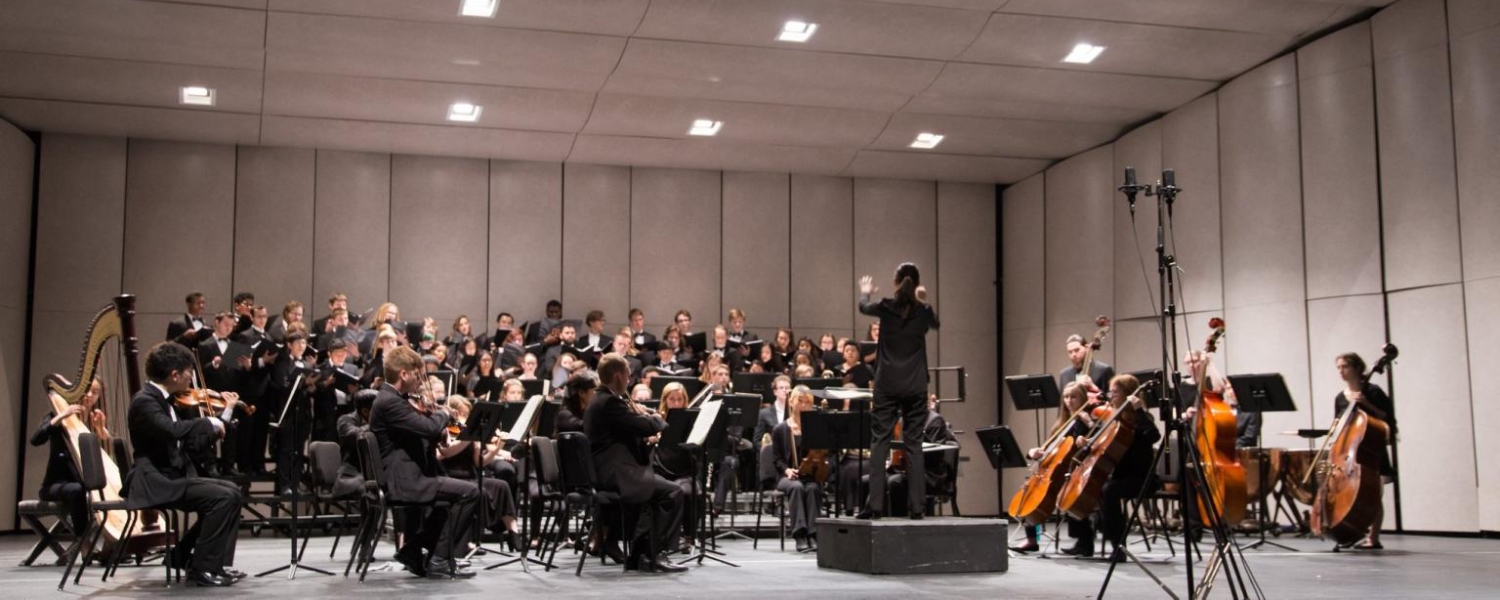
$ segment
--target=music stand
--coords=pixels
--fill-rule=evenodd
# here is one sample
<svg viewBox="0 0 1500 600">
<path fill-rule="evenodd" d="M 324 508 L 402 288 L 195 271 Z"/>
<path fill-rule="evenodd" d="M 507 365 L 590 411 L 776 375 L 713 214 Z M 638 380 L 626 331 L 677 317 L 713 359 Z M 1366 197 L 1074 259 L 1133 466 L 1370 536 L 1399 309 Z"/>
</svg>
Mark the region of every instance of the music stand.
<svg viewBox="0 0 1500 600">
<path fill-rule="evenodd" d="M 843 386 L 843 380 L 840 378 L 795 378 L 792 383 L 794 387 L 798 385 L 806 386 L 811 390 L 820 390 L 830 388 L 838 388 Z"/>
<path fill-rule="evenodd" d="M 501 403 L 483 402 L 473 404 L 464 429 L 455 440 L 478 445 L 482 457 L 484 445 L 495 436 L 497 430 L 501 424 L 505 410 L 509 406 Z M 474 525 L 479 530 L 478 535 L 474 536 L 475 546 L 466 556 L 466 558 L 479 554 L 487 554 L 491 553 L 512 556 L 506 553 L 483 547 L 483 532 L 485 525 L 489 520 L 487 513 L 489 500 L 482 497 L 479 504 Z M 474 467 L 477 485 L 482 495 L 484 491 L 484 465 L 477 463 Z"/>
<path fill-rule="evenodd" d="M 1261 374 L 1235 375 L 1229 377 L 1229 384 L 1234 391 L 1241 412 L 1257 413 L 1272 412 L 1290 412 L 1296 410 L 1296 406 L 1281 374 L 1277 373 Z M 1258 525 L 1260 532 L 1260 540 L 1248 545 L 1244 549 L 1253 549 L 1268 545 L 1292 551 L 1298 550 L 1281 544 L 1267 540 L 1265 536 L 1266 521 L 1271 519 L 1267 499 L 1267 490 L 1261 489 L 1259 503 L 1261 521 Z M 1268 486 L 1267 468 L 1269 461 L 1264 452 L 1261 439 L 1263 427 L 1257 429 L 1256 436 L 1257 451 L 1263 453 L 1257 458 L 1260 486 Z"/>
<path fill-rule="evenodd" d="M 546 380 L 538 379 L 520 380 L 524 391 L 524 396 L 528 398 L 539 395 L 544 395 L 544 388 Z"/>
<path fill-rule="evenodd" d="M 775 401 L 774 390 L 774 380 L 781 375 L 777 373 L 756 373 L 738 372 L 732 374 L 731 379 L 732 386 L 736 393 L 760 394 L 764 403 L 770 403 Z"/>
<path fill-rule="evenodd" d="M 728 449 L 727 432 L 729 427 L 739 427 L 741 439 L 746 439 L 753 436 L 758 420 L 762 399 L 758 394 L 714 394 L 711 399 L 723 402 L 720 419 L 726 432 L 719 444 L 704 448 L 708 453 L 707 458 L 711 465 L 718 466 L 726 454 L 738 451 Z M 735 511 L 729 510 L 730 530 L 722 534 L 717 534 L 714 539 L 721 537 L 738 537 L 747 540 L 751 539 L 734 529 Z M 731 486 L 736 503 L 739 486 L 738 474 L 733 472 L 725 473 L 714 473 L 719 477 L 732 477 Z M 749 440 L 753 448 L 758 446 L 758 440 Z M 711 523 L 717 531 L 717 519 Z"/>
<path fill-rule="evenodd" d="M 1028 466 L 1027 460 L 1016 441 L 1013 434 L 1008 426 L 1000 425 L 974 430 L 990 463 L 997 471 L 1006 468 L 1023 468 Z"/>
<path fill-rule="evenodd" d="M 1157 385 L 1150 385 L 1149 381 L 1159 384 L 1163 381 L 1162 372 L 1160 368 L 1129 372 L 1129 374 L 1137 378 L 1141 390 L 1139 394 L 1148 408 L 1157 408 L 1162 400 L 1161 390 L 1165 386 Z"/>
<path fill-rule="evenodd" d="M 694 377 L 669 376 L 659 375 L 651 379 L 650 387 L 653 398 L 660 398 L 663 390 L 669 383 L 677 382 L 682 384 L 690 398 L 696 398 L 703 388 L 707 386 L 706 382 Z"/>
<path fill-rule="evenodd" d="M 1038 441 L 1042 441 L 1042 410 L 1060 406 L 1060 393 L 1056 380 L 1049 374 L 1030 374 L 1005 377 L 1006 387 L 1011 396 L 1016 411 L 1033 411 L 1036 437 Z"/>
<path fill-rule="evenodd" d="M 532 476 L 532 466 L 535 458 L 530 455 L 529 439 L 546 402 L 538 396 L 533 396 L 524 402 L 498 403 L 502 408 L 501 423 L 509 426 L 508 439 L 506 443 L 526 453 L 521 455 L 523 471 L 518 478 L 518 487 L 522 487 L 521 496 L 527 499 L 528 511 L 532 500 L 526 491 Z M 523 571 L 529 573 L 528 562 L 551 568 L 551 563 L 529 557 L 530 545 L 525 541 L 537 532 L 529 531 L 530 519 L 522 519 L 521 524 L 521 537 L 523 541 L 519 555 L 499 563 L 486 566 L 484 570 L 491 570 L 517 562 L 521 564 Z M 536 409 L 528 410 L 534 404 Z M 518 435 L 509 436 L 510 432 Z"/>
</svg>

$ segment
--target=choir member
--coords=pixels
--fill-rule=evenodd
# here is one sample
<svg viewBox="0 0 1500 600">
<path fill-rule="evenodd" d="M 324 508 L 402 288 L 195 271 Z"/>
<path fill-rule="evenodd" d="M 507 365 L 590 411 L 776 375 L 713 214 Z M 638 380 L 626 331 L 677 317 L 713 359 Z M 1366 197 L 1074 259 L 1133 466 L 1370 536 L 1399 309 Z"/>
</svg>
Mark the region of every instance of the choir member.
<svg viewBox="0 0 1500 600">
<path fill-rule="evenodd" d="M 175 341 L 190 348 L 195 348 L 200 340 L 200 336 L 206 333 L 204 329 L 210 327 L 209 321 L 204 314 L 206 300 L 202 292 L 192 292 L 185 297 L 186 312 L 181 318 L 169 322 L 166 339 L 170 341 Z"/>
</svg>

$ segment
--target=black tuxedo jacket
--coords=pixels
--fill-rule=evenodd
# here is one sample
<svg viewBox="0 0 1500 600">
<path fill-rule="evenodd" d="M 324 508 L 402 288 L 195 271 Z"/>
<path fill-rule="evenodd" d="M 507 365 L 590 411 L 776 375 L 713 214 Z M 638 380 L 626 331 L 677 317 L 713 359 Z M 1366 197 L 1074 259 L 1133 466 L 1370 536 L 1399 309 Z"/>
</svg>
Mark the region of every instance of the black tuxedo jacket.
<svg viewBox="0 0 1500 600">
<path fill-rule="evenodd" d="M 644 439 L 665 429 L 667 423 L 658 416 L 637 414 L 630 410 L 625 399 L 617 395 L 607 388 L 601 388 L 584 414 L 584 431 L 590 442 L 596 474 L 601 489 L 619 492 L 625 503 L 641 503 L 647 501 L 654 492 L 655 475 L 650 465 L 650 451 Z"/>
<path fill-rule="evenodd" d="M 1091 379 L 1101 392 L 1101 400 L 1108 399 L 1110 380 L 1116 375 L 1113 367 L 1099 360 L 1093 360 L 1089 374 Z M 1074 382 L 1077 376 L 1077 369 L 1070 365 L 1059 374 L 1059 390 L 1065 388 L 1067 384 Z"/>
<path fill-rule="evenodd" d="M 203 341 L 196 347 L 206 382 L 201 382 L 207 388 L 219 391 L 245 392 L 247 371 L 240 368 L 236 362 L 226 356 L 222 360 L 220 366 L 216 368 L 212 366 L 214 358 L 224 356 L 220 351 L 216 341 L 211 337 Z M 225 347 L 230 355 L 250 355 L 250 347 L 233 339 L 232 335 Z M 257 366 L 252 364 L 254 370 Z"/>
<path fill-rule="evenodd" d="M 166 339 L 170 341 L 174 341 L 186 345 L 191 348 L 195 346 L 201 339 L 189 340 L 184 337 L 186 333 L 197 330 L 193 327 L 191 315 L 184 314 L 179 318 L 170 322 L 169 321 Z M 199 318 L 204 327 L 212 327 L 212 321 L 211 317 L 204 316 Z"/>
<path fill-rule="evenodd" d="M 448 413 L 440 409 L 428 414 L 419 413 L 389 382 L 381 386 L 370 415 L 369 430 L 375 434 L 379 446 L 388 492 L 393 500 L 404 502 L 431 502 L 436 496 L 440 466 L 436 454 L 436 446 L 445 434 L 449 418 Z"/>
<path fill-rule="evenodd" d="M 752 437 L 751 442 L 758 448 L 762 446 L 762 441 L 765 434 L 772 432 L 779 423 L 775 412 L 777 407 L 773 404 L 763 407 L 758 414 L 757 424 Z"/>
<path fill-rule="evenodd" d="M 132 398 L 128 411 L 128 425 L 133 446 L 134 465 L 122 485 L 122 495 L 126 497 L 126 507 L 133 510 L 162 505 L 180 499 L 191 480 L 197 476 L 191 460 L 182 451 L 180 442 L 191 436 L 214 436 L 216 430 L 208 418 L 198 418 L 173 420 L 171 401 L 154 385 L 148 384 Z"/>
</svg>

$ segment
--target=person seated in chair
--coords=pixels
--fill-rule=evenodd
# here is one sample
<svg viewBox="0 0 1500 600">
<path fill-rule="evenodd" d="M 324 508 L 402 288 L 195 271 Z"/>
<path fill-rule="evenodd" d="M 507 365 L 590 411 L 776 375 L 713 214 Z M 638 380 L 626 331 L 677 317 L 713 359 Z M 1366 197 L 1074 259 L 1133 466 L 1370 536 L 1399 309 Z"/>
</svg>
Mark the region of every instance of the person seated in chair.
<svg viewBox="0 0 1500 600">
<path fill-rule="evenodd" d="M 806 449 L 802 447 L 802 412 L 813 410 L 813 397 L 805 386 L 798 386 L 791 391 L 788 403 L 788 414 L 785 421 L 775 427 L 771 433 L 775 471 L 779 477 L 776 489 L 786 495 L 794 537 L 798 551 L 815 550 L 817 543 L 815 521 L 821 513 L 823 502 L 823 488 L 821 482 L 804 479 L 799 469 L 802 461 L 807 455 Z"/>
<path fill-rule="evenodd" d="M 53 411 L 48 413 L 30 439 L 31 446 L 49 445 L 47 466 L 38 496 L 40 500 L 60 503 L 65 514 L 69 515 L 68 528 L 76 534 L 81 534 L 91 519 L 85 497 L 85 493 L 72 452 L 66 420 L 76 418 L 84 427 L 98 435 L 102 446 L 108 448 L 112 438 L 105 424 L 105 414 L 96 406 L 103 393 L 103 384 L 98 378 L 94 378 L 85 394 L 77 404 L 71 404 L 61 413 Z"/>
</svg>

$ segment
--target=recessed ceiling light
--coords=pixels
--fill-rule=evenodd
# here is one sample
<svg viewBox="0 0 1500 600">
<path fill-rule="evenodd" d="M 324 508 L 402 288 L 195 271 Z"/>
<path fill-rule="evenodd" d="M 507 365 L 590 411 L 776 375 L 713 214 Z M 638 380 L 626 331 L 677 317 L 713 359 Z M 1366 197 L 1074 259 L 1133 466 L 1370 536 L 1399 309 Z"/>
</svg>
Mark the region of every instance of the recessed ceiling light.
<svg viewBox="0 0 1500 600">
<path fill-rule="evenodd" d="M 722 122 L 706 119 L 699 119 L 694 121 L 688 133 L 695 136 L 715 136 L 722 126 Z"/>
<path fill-rule="evenodd" d="M 1090 63 L 1098 57 L 1107 47 L 1101 46 L 1096 46 L 1086 43 L 1079 43 L 1063 60 L 1064 62 L 1082 64 L 1086 64 Z"/>
<path fill-rule="evenodd" d="M 795 20 L 786 21 L 784 26 L 777 39 L 780 41 L 797 42 L 807 42 L 817 29 L 819 24 Z"/>
<path fill-rule="evenodd" d="M 913 148 L 926 149 L 930 149 L 935 147 L 944 139 L 944 135 L 925 132 L 918 134 L 915 140 L 909 146 Z"/>
<path fill-rule="evenodd" d="M 482 113 L 483 107 L 478 105 L 466 102 L 456 102 L 451 105 L 447 117 L 449 121 L 464 122 L 476 122 Z"/>
<path fill-rule="evenodd" d="M 211 106 L 215 105 L 216 95 L 214 89 L 201 86 L 185 86 L 181 88 L 180 100 L 181 104 Z"/>
<path fill-rule="evenodd" d="M 460 14 L 462 16 L 472 17 L 493 18 L 496 14 L 500 0 L 462 0 Z"/>
</svg>

